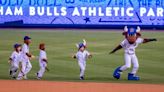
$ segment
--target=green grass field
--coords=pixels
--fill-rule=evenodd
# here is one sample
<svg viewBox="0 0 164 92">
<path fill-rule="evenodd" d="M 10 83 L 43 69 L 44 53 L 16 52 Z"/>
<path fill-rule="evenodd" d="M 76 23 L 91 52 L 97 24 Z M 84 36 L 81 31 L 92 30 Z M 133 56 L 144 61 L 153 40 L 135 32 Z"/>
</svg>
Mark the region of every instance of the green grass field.
<svg viewBox="0 0 164 92">
<path fill-rule="evenodd" d="M 32 44 L 30 46 L 30 51 L 36 56 L 38 56 L 39 52 L 38 48 L 38 44 L 42 42 L 46 43 L 46 46 L 49 64 L 48 65 L 50 72 L 46 72 L 42 80 L 63 81 L 79 81 L 79 68 L 76 60 L 72 59 L 71 57 L 77 50 L 75 43 L 81 42 L 84 37 L 87 41 L 88 49 L 93 55 L 93 58 L 89 59 L 87 63 L 86 74 L 86 79 L 84 82 L 106 82 L 129 83 L 139 83 L 164 84 L 164 32 L 153 32 L 151 31 L 147 32 L 143 32 L 143 37 L 150 37 L 157 38 L 159 42 L 155 42 L 144 44 L 139 46 L 136 51 L 140 64 L 140 68 L 138 74 L 141 78 L 141 80 L 136 82 L 132 81 L 127 81 L 127 74 L 130 70 L 124 72 L 121 79 L 117 80 L 112 77 L 112 74 L 115 68 L 123 64 L 124 64 L 123 50 L 121 50 L 112 55 L 108 55 L 109 52 L 122 41 L 124 37 L 121 35 L 122 31 L 104 31 L 98 30 L 100 31 L 89 30 L 81 31 L 75 30 L 71 31 L 71 30 L 62 31 L 59 29 L 50 30 L 42 29 L 43 30 L 35 29 L 0 29 L 0 79 L 11 79 L 8 74 L 8 70 L 9 66 L 7 62 L 10 55 L 13 50 L 13 44 L 17 42 L 22 44 L 23 36 L 27 35 L 31 36 L 32 40 Z M 35 73 L 38 71 L 39 67 L 38 61 L 34 59 L 31 62 L 33 67 L 28 76 L 29 79 L 35 80 Z"/>
</svg>

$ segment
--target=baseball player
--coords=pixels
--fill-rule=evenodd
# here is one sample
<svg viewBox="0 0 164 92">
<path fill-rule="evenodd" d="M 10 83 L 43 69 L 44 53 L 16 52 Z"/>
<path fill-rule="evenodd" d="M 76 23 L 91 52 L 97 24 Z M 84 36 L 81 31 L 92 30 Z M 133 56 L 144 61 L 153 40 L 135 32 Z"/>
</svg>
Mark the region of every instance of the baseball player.
<svg viewBox="0 0 164 92">
<path fill-rule="evenodd" d="M 15 49 L 12 53 L 10 57 L 8 62 L 10 65 L 10 76 L 15 79 L 16 77 L 17 72 L 19 68 L 19 62 L 21 61 L 20 58 L 21 53 L 20 55 L 21 51 L 21 44 L 14 44 L 14 49 Z"/>
<path fill-rule="evenodd" d="M 157 39 L 153 39 L 141 38 L 140 29 L 138 26 L 136 30 L 136 28 L 129 28 L 129 29 L 126 27 L 125 27 L 123 35 L 125 36 L 125 38 L 114 50 L 110 52 L 110 54 L 114 53 L 118 50 L 122 48 L 123 48 L 125 53 L 124 55 L 125 65 L 119 67 L 115 69 L 114 74 L 113 72 L 113 77 L 117 79 L 119 79 L 121 75 L 121 71 L 122 72 L 126 70 L 131 67 L 131 63 L 133 64 L 133 68 L 131 72 L 129 73 L 128 74 L 128 80 L 140 80 L 140 77 L 136 75 L 137 71 L 138 71 L 139 65 L 137 57 L 135 53 L 135 47 L 136 49 L 138 45 L 142 43 L 145 43 L 153 41 L 157 41 Z"/>
<path fill-rule="evenodd" d="M 86 62 L 87 58 L 91 58 L 92 56 L 86 49 L 86 41 L 84 40 L 83 39 L 83 43 L 76 44 L 77 48 L 78 46 L 78 51 L 73 57 L 73 58 L 78 60 L 78 64 L 80 68 L 80 80 L 84 80 L 85 69 L 86 67 Z"/>
<path fill-rule="evenodd" d="M 47 57 L 45 49 L 45 44 L 43 43 L 42 42 L 39 46 L 40 52 L 39 57 L 39 61 L 40 69 L 37 73 L 37 79 L 41 79 L 46 69 L 47 70 L 48 70 L 47 66 L 48 60 L 47 62 Z"/>
<path fill-rule="evenodd" d="M 31 58 L 35 58 L 34 57 L 31 53 L 30 55 L 29 48 L 29 46 L 31 42 L 31 38 L 29 36 L 25 36 L 24 39 L 24 43 L 22 47 L 21 56 L 21 64 L 22 68 L 21 66 L 21 71 L 19 72 L 17 80 L 20 80 L 24 78 L 25 79 L 27 79 L 27 76 L 26 76 L 31 69 L 32 67 L 30 60 Z"/>
</svg>

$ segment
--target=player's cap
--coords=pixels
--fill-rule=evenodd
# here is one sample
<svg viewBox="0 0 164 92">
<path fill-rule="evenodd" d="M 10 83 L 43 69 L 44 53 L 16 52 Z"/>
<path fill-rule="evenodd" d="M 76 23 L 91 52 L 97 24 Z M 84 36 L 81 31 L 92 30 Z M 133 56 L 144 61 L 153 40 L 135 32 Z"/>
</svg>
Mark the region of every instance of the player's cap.
<svg viewBox="0 0 164 92">
<path fill-rule="evenodd" d="M 20 47 L 22 45 L 17 43 L 16 44 L 15 43 L 13 47 L 16 48 Z"/>
<path fill-rule="evenodd" d="M 82 43 L 79 43 L 79 49 L 83 47 L 84 47 L 86 46 Z"/>
<path fill-rule="evenodd" d="M 24 36 L 24 40 L 28 40 L 31 39 L 29 36 Z"/>
<path fill-rule="evenodd" d="M 128 29 L 128 36 L 132 36 L 136 35 L 137 31 L 136 33 L 136 28 L 132 28 Z"/>
</svg>

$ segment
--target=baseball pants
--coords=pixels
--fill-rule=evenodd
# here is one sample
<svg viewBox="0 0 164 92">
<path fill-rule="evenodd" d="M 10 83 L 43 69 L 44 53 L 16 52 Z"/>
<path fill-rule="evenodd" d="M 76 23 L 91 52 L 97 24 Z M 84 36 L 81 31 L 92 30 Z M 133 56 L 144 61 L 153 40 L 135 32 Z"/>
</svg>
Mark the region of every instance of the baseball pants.
<svg viewBox="0 0 164 92">
<path fill-rule="evenodd" d="M 27 73 L 31 70 L 32 66 L 30 60 L 28 58 L 26 61 L 26 59 L 22 61 L 21 64 L 22 65 L 21 70 L 18 76 L 19 77 L 26 76 Z"/>
<path fill-rule="evenodd" d="M 129 55 L 131 54 L 125 54 L 124 57 L 125 65 L 121 66 L 120 70 L 124 71 L 131 67 L 131 62 L 133 64 L 133 68 L 131 72 L 132 74 L 136 74 L 138 70 L 139 66 L 138 59 L 136 55 L 135 54 Z"/>
<path fill-rule="evenodd" d="M 40 79 L 43 75 L 47 66 L 47 63 L 45 62 L 40 62 L 40 70 L 38 72 L 38 77 L 40 77 Z"/>
<path fill-rule="evenodd" d="M 12 75 L 14 77 L 16 74 L 19 67 L 19 62 L 15 62 L 11 63 L 10 69 L 11 73 L 11 77 Z"/>
<path fill-rule="evenodd" d="M 85 60 L 84 62 L 78 61 L 78 64 L 80 68 L 80 77 L 83 77 L 85 72 L 86 64 Z"/>
</svg>

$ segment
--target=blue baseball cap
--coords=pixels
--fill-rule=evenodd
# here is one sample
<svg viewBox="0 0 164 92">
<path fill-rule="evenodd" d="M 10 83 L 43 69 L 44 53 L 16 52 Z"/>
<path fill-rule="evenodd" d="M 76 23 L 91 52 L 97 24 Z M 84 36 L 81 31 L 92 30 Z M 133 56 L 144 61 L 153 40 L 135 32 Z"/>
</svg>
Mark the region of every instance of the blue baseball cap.
<svg viewBox="0 0 164 92">
<path fill-rule="evenodd" d="M 15 43 L 13 47 L 16 48 L 20 47 L 22 45 L 17 43 L 16 44 Z"/>
<path fill-rule="evenodd" d="M 131 36 L 135 35 L 137 32 L 136 31 L 136 27 L 135 29 L 134 27 L 132 32 L 129 28 L 128 31 L 128 35 Z"/>
<path fill-rule="evenodd" d="M 24 39 L 25 40 L 27 40 L 32 39 L 28 36 L 25 36 Z"/>
<path fill-rule="evenodd" d="M 79 49 L 83 47 L 84 47 L 86 46 L 82 43 L 79 43 Z"/>
</svg>

